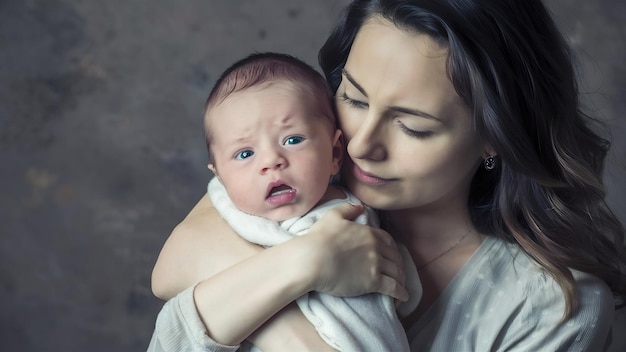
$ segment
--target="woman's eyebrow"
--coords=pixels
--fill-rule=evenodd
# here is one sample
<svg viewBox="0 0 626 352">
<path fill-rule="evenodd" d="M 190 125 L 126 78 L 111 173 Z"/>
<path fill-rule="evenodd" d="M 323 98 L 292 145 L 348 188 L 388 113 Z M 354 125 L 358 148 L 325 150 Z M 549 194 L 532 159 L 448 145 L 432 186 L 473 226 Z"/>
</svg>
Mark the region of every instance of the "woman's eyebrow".
<svg viewBox="0 0 626 352">
<path fill-rule="evenodd" d="M 440 119 L 432 115 L 427 113 L 420 110 L 411 109 L 402 107 L 394 106 L 389 107 L 390 110 L 406 114 L 433 120 L 443 123 L 444 122 Z"/>
<path fill-rule="evenodd" d="M 442 122 L 441 119 L 420 110 L 412 109 L 396 106 L 390 106 L 389 109 L 397 112 L 433 120 L 440 122 Z M 347 71 L 345 68 L 342 71 L 343 76 L 362 94 L 366 97 L 368 96 L 364 88 L 359 84 L 355 80 Z"/>
<path fill-rule="evenodd" d="M 349 82 L 362 94 L 366 97 L 368 96 L 363 87 L 357 83 L 353 77 L 349 74 L 345 68 L 343 70 L 342 68 L 342 73 Z"/>
</svg>

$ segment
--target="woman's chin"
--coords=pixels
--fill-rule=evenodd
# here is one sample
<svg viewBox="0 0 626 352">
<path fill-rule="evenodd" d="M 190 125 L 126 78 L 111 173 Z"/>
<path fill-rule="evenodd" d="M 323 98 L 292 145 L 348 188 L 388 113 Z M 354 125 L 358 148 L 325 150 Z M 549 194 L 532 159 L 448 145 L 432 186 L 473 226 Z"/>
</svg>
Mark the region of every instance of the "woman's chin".
<svg viewBox="0 0 626 352">
<path fill-rule="evenodd" d="M 391 204 L 389 204 L 389 194 L 383 190 L 376 189 L 378 187 L 373 187 L 360 183 L 357 181 L 353 180 L 346 182 L 348 189 L 362 202 L 366 205 L 373 208 L 380 210 L 387 210 L 391 208 Z"/>
</svg>

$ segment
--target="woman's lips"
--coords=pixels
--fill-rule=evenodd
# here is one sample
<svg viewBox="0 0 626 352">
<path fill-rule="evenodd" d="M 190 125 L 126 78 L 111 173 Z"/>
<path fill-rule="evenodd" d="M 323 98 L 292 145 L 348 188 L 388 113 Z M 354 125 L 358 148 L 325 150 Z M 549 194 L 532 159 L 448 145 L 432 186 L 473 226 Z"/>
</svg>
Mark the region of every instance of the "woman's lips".
<svg viewBox="0 0 626 352">
<path fill-rule="evenodd" d="M 355 164 L 353 164 L 353 166 L 352 170 L 354 175 L 356 179 L 363 183 L 371 185 L 379 185 L 387 183 L 391 181 L 390 179 L 381 178 L 371 174 L 367 173 Z"/>
</svg>

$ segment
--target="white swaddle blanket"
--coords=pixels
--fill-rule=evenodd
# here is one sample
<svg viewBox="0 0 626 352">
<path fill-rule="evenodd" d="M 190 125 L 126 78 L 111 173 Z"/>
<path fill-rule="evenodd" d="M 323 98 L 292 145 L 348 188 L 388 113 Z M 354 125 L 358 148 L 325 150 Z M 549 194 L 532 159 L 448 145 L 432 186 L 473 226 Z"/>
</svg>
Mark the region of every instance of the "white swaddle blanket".
<svg viewBox="0 0 626 352">
<path fill-rule="evenodd" d="M 392 297 L 374 293 L 355 297 L 343 298 L 317 292 L 310 292 L 297 299 L 297 304 L 306 317 L 314 326 L 324 341 L 334 348 L 341 351 L 410 351 L 406 335 L 397 315 Z M 289 219 L 280 223 L 245 213 L 235 207 L 222 184 L 215 176 L 209 183 L 208 192 L 215 207 L 232 228 L 247 241 L 267 247 L 273 246 L 305 233 L 329 209 L 346 202 L 361 204 L 359 200 L 345 190 L 346 198 L 333 200 L 316 207 L 303 216 Z M 414 266 L 405 248 L 401 246 L 406 265 L 407 287 L 411 296 L 409 301 L 401 304 L 398 308 L 399 314 L 411 312 L 417 305 L 421 297 L 421 286 Z M 259 351 L 255 347 L 244 343 L 240 350 Z M 362 223 L 368 223 L 367 215 L 361 215 L 356 221 Z M 370 213 L 370 224 L 376 226 L 378 220 Z"/>
</svg>

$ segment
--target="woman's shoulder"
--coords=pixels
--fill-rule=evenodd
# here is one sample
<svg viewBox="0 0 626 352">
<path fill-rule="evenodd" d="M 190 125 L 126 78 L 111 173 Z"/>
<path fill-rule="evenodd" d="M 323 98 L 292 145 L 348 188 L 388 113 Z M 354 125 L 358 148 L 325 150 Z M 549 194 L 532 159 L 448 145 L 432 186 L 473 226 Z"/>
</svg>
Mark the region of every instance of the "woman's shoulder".
<svg viewBox="0 0 626 352">
<path fill-rule="evenodd" d="M 482 291 L 489 299 L 498 299 L 505 296 L 508 305 L 518 305 L 519 318 L 525 320 L 532 320 L 536 323 L 548 315 L 563 317 L 565 308 L 563 291 L 557 280 L 526 253 L 519 245 L 495 238 L 491 238 L 488 247 L 478 264 L 471 270 L 479 281 L 485 281 Z M 614 310 L 614 297 L 610 289 L 605 282 L 593 275 L 575 270 L 570 270 L 575 281 L 576 306 L 569 323 L 576 320 L 587 323 L 596 324 L 598 319 L 611 320 Z"/>
<path fill-rule="evenodd" d="M 524 296 L 541 295 L 550 295 L 563 296 L 556 278 L 551 275 L 517 244 L 493 237 L 489 237 L 477 252 L 476 265 L 470 265 L 470 271 L 476 271 L 478 277 L 488 278 L 514 283 L 517 288 L 523 288 Z M 604 281 L 591 274 L 574 270 L 570 270 L 576 283 L 577 294 L 591 294 L 605 297 L 612 296 L 611 291 Z"/>
<path fill-rule="evenodd" d="M 576 283 L 575 287 L 576 293 L 576 308 L 575 312 L 579 315 L 592 317 L 596 316 L 600 317 L 593 321 L 593 324 L 599 323 L 595 320 L 600 320 L 612 322 L 615 311 L 615 297 L 612 291 L 604 281 L 593 275 L 588 273 L 572 270 L 573 277 Z"/>
</svg>

